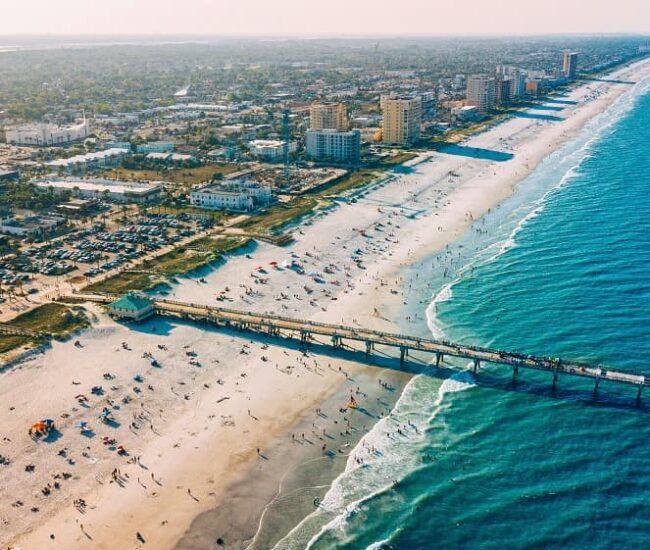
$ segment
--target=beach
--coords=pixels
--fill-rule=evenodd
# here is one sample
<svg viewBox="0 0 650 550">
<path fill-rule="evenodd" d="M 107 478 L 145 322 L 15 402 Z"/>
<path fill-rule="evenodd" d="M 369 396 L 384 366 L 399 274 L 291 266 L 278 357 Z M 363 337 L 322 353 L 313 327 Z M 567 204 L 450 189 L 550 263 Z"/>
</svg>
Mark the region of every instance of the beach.
<svg viewBox="0 0 650 550">
<path fill-rule="evenodd" d="M 181 548 L 212 547 L 220 539 L 230 548 L 270 548 L 314 507 L 346 463 L 360 437 L 389 412 L 410 376 L 422 366 L 416 361 L 402 372 L 388 357 L 373 358 L 377 365 L 361 363 L 354 354 L 306 350 L 254 335 L 225 331 L 159 318 L 137 325 L 119 325 L 93 306 L 93 328 L 1 372 L 0 399 L 3 409 L 1 454 L 11 463 L 0 466 L 0 542 L 25 548 Z M 648 74 L 650 62 L 644 61 L 614 72 L 608 80 L 588 82 L 548 105 L 553 111 L 528 110 L 448 151 L 423 153 L 395 172 L 390 179 L 318 215 L 295 231 L 296 242 L 284 249 L 261 243 L 230 256 L 224 264 L 178 280 L 170 295 L 174 299 L 275 313 L 313 320 L 408 332 L 401 270 L 455 241 L 472 223 L 511 194 L 518 181 L 630 87 L 614 80 L 634 81 Z M 60 433 L 47 442 L 33 442 L 26 433 L 30 425 L 41 418 L 53 418 Z M 103 409 L 110 409 L 111 422 L 99 421 Z M 85 420 L 91 429 L 84 434 L 76 426 Z M 302 274 L 285 263 L 292 260 L 301 265 Z"/>
</svg>

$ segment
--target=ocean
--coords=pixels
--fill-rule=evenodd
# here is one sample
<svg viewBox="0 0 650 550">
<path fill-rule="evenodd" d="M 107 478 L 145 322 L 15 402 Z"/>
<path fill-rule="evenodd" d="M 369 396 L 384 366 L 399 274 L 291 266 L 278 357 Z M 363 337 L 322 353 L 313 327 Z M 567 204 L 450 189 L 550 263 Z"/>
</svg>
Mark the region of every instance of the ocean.
<svg viewBox="0 0 650 550">
<path fill-rule="evenodd" d="M 650 391 L 640 407 L 635 404 L 636 389 L 603 383 L 597 396 L 589 382 L 561 377 L 553 393 L 549 374 L 523 371 L 515 385 L 505 367 L 487 366 L 475 378 L 466 365 L 457 361 L 429 369 L 409 382 L 390 419 L 382 419 L 353 452 L 345 472 L 336 479 L 319 507 L 280 542 L 275 548 L 347 549 L 512 548 L 648 548 L 650 539 Z M 404 332 L 548 356 L 559 356 L 650 375 L 650 268 L 650 78 L 635 84 L 603 113 L 589 122 L 580 135 L 550 155 L 517 189 L 511 197 L 476 223 L 459 241 L 403 274 L 408 283 L 408 321 L 402 322 Z"/>
</svg>

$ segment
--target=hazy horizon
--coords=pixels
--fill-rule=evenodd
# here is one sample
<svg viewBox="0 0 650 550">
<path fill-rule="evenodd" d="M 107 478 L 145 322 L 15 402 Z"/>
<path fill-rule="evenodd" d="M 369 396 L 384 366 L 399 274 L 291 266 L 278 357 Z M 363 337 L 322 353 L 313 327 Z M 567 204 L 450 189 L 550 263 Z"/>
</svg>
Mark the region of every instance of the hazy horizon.
<svg viewBox="0 0 650 550">
<path fill-rule="evenodd" d="M 90 36 L 235 37 L 307 37 L 311 38 L 392 36 L 512 36 L 589 34 L 650 34 L 650 4 L 645 0 L 620 0 L 614 4 L 609 0 L 549 0 L 541 7 L 526 9 L 519 0 L 467 0 L 460 6 L 434 0 L 405 0 L 398 3 L 381 0 L 332 0 L 325 5 L 299 0 L 241 0 L 235 1 L 213 0 L 186 0 L 182 4 L 172 0 L 120 0 L 89 6 L 87 0 L 24 0 L 4 7 L 0 25 L 0 36 Z"/>
</svg>

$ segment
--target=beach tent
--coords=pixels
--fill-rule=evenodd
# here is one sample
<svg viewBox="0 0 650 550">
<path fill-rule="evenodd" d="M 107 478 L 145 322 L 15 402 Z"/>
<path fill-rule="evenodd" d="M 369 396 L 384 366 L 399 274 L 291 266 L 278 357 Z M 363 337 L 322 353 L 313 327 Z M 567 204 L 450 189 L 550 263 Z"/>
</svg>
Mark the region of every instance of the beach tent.
<svg viewBox="0 0 650 550">
<path fill-rule="evenodd" d="M 33 424 L 29 430 L 29 435 L 35 434 L 36 436 L 47 435 L 54 427 L 54 421 L 51 419 L 45 419 L 40 421 Z"/>
</svg>

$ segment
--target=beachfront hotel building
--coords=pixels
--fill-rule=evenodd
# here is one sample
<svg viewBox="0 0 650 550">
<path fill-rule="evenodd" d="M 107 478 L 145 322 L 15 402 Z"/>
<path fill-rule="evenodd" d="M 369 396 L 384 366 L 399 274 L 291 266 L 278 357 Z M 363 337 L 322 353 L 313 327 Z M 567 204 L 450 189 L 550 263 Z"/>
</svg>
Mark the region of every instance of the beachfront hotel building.
<svg viewBox="0 0 650 550">
<path fill-rule="evenodd" d="M 306 132 L 305 148 L 307 156 L 311 159 L 318 161 L 328 161 L 344 163 L 356 163 L 360 161 L 361 145 L 361 131 L 355 130 L 342 132 L 334 129 L 323 129 L 317 130 L 311 129 Z"/>
<path fill-rule="evenodd" d="M 509 78 L 497 75 L 495 82 L 495 104 L 499 106 L 507 105 L 511 99 L 511 92 L 512 86 L 511 82 Z"/>
<path fill-rule="evenodd" d="M 510 88 L 509 95 L 511 99 L 515 99 L 522 98 L 526 93 L 525 85 L 526 81 L 526 72 L 518 67 L 507 65 L 498 65 L 496 68 L 496 76 L 498 81 L 500 78 L 504 80 L 508 80 L 510 84 Z"/>
<path fill-rule="evenodd" d="M 255 182 L 243 179 L 234 179 L 201 186 L 192 190 L 190 194 L 191 205 L 201 208 L 217 210 L 226 210 L 242 212 L 252 211 L 259 207 L 269 205 L 271 198 L 271 188 L 269 184 Z"/>
<path fill-rule="evenodd" d="M 349 126 L 348 114 L 345 104 L 341 103 L 330 103 L 311 104 L 310 111 L 310 128 L 313 130 L 334 129 L 342 132 L 347 130 Z"/>
<path fill-rule="evenodd" d="M 383 112 L 383 128 L 382 141 L 387 144 L 400 145 L 411 145 L 419 139 L 422 116 L 422 102 L 420 97 L 406 96 L 381 96 L 381 105 Z"/>
<path fill-rule="evenodd" d="M 496 94 L 496 79 L 485 74 L 474 74 L 468 76 L 467 83 L 467 89 L 466 94 L 467 104 L 471 106 L 475 106 L 482 114 L 493 110 L 495 106 Z"/>
<path fill-rule="evenodd" d="M 566 50 L 563 55 L 563 74 L 569 79 L 575 79 L 577 75 L 578 53 Z"/>
<path fill-rule="evenodd" d="M 10 144 L 24 146 L 62 146 L 86 138 L 90 133 L 89 122 L 84 118 L 84 120 L 74 125 L 64 127 L 45 123 L 33 125 L 29 125 L 7 130 L 6 133 L 6 141 Z"/>
</svg>

